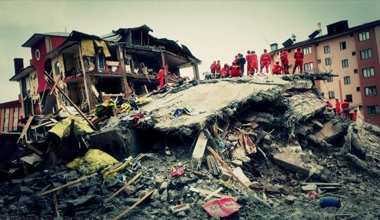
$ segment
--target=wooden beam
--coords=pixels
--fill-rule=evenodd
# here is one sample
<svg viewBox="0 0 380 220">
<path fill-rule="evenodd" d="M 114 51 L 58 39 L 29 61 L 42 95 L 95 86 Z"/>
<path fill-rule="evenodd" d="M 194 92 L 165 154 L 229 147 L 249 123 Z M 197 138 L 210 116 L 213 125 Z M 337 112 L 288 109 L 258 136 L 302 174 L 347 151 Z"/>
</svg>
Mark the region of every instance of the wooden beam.
<svg viewBox="0 0 380 220">
<path fill-rule="evenodd" d="M 142 202 L 152 194 L 154 193 L 156 189 L 154 189 L 148 193 L 133 205 L 123 212 L 119 214 L 119 215 L 114 218 L 114 220 L 118 220 L 119 219 L 128 213 L 134 208 Z"/>
<path fill-rule="evenodd" d="M 34 117 L 35 116 L 29 116 L 29 118 L 19 138 L 17 142 L 18 144 L 19 142 L 26 134 L 32 121 Z"/>
<path fill-rule="evenodd" d="M 57 216 L 59 219 L 60 215 L 60 214 L 58 206 L 57 197 L 55 192 L 53 195 L 53 200 L 55 211 L 56 218 Z"/>
<path fill-rule="evenodd" d="M 26 146 L 30 149 L 32 150 L 40 156 L 43 155 L 43 152 L 31 145 L 32 144 L 26 143 Z"/>
<path fill-rule="evenodd" d="M 116 192 L 105 201 L 105 203 L 106 203 L 111 200 L 111 199 L 115 197 L 122 191 L 135 181 L 141 174 L 142 173 L 137 173 L 135 176 L 122 187 Z"/>
<path fill-rule="evenodd" d="M 42 193 L 36 195 L 38 196 L 42 196 L 50 193 L 55 192 L 61 189 L 65 188 L 69 186 L 74 185 L 80 182 L 93 176 L 95 176 L 99 174 L 97 173 L 93 173 L 93 174 L 86 176 L 84 176 L 76 180 L 72 181 L 69 182 L 63 185 L 52 189 Z"/>
<path fill-rule="evenodd" d="M 89 86 L 88 81 L 88 75 L 86 73 L 84 66 L 83 58 L 81 50 L 81 42 L 79 45 L 78 51 L 79 49 L 79 57 L 81 62 L 81 66 L 82 70 L 84 83 L 85 89 L 85 93 L 89 109 L 90 111 L 92 106 L 91 99 L 91 95 Z"/>
<path fill-rule="evenodd" d="M 98 130 L 95 127 L 90 121 L 84 114 L 80 109 L 68 96 L 59 86 L 56 87 L 61 94 L 67 99 L 67 102 L 68 100 L 83 118 L 90 126 L 91 127 L 95 130 Z M 45 71 L 46 72 L 44 72 L 47 77 L 51 80 L 53 80 L 51 76 Z"/>
<path fill-rule="evenodd" d="M 51 89 L 50 93 L 48 94 L 52 95 L 55 89 L 55 88 L 58 84 L 60 80 L 58 77 L 55 81 L 55 82 L 52 88 Z"/>
</svg>

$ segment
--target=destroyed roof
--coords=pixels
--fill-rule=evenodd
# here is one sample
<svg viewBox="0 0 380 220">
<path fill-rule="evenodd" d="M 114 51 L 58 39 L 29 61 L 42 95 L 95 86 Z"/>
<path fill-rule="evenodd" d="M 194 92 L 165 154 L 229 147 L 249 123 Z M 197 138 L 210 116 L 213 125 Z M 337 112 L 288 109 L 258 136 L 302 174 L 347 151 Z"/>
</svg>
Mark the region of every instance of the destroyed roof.
<svg viewBox="0 0 380 220">
<path fill-rule="evenodd" d="M 355 32 L 360 30 L 365 29 L 376 26 L 379 26 L 380 24 L 380 20 L 376 20 L 376 21 L 371 22 L 356 26 L 350 28 L 344 31 L 338 33 L 332 34 L 328 34 L 318 37 L 311 39 L 306 40 L 298 42 L 287 47 L 287 49 L 291 49 L 295 48 L 300 47 L 311 44 L 311 43 L 315 43 L 330 39 L 338 37 Z M 280 48 L 276 50 L 269 52 L 272 54 L 274 53 L 282 50 L 282 48 Z"/>
<path fill-rule="evenodd" d="M 36 33 L 25 42 L 22 46 L 23 47 L 32 47 L 37 43 L 43 39 L 47 36 L 64 37 L 69 37 L 69 33 L 61 32 L 50 32 L 48 33 Z"/>
<path fill-rule="evenodd" d="M 17 72 L 14 76 L 9 79 L 9 81 L 17 81 L 26 76 L 30 73 L 35 70 L 35 68 L 31 66 L 27 66 L 29 67 L 26 67 Z"/>
<path fill-rule="evenodd" d="M 149 33 L 150 31 L 153 32 L 153 31 L 151 28 L 144 24 L 144 25 L 138 27 L 130 28 L 120 28 L 117 30 L 116 31 L 114 30 L 110 33 L 106 34 L 100 37 L 104 40 L 108 41 L 119 42 L 124 35 L 129 31 L 133 31 L 140 30 L 145 31 Z"/>
</svg>

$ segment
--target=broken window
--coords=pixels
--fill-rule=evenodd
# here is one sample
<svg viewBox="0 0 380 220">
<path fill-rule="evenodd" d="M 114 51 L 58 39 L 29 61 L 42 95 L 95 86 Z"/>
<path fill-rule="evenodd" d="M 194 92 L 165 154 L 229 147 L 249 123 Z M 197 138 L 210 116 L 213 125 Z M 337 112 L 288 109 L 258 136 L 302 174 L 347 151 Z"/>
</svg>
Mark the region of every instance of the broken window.
<svg viewBox="0 0 380 220">
<path fill-rule="evenodd" d="M 377 94 L 377 90 L 376 86 L 372 86 L 370 87 L 365 87 L 365 96 L 375 96 Z"/>
<path fill-rule="evenodd" d="M 379 114 L 379 107 L 378 105 L 375 105 L 371 106 L 367 106 L 367 114 L 370 115 L 375 115 Z"/>
<path fill-rule="evenodd" d="M 334 91 L 329 91 L 328 95 L 329 93 L 329 99 L 335 99 L 335 95 Z"/>
<path fill-rule="evenodd" d="M 347 85 L 351 83 L 350 80 L 350 76 L 345 76 L 344 79 L 344 84 Z"/>
<path fill-rule="evenodd" d="M 373 77 L 374 77 L 374 67 L 369 67 L 371 68 L 365 68 L 362 70 L 363 76 L 364 78 Z"/>
<path fill-rule="evenodd" d="M 342 60 L 342 68 L 346 68 L 350 65 L 348 65 L 348 61 L 349 60 L 346 59 Z"/>
<path fill-rule="evenodd" d="M 344 41 L 342 42 L 340 42 L 340 50 L 345 50 L 346 48 L 346 42 Z"/>
<path fill-rule="evenodd" d="M 96 55 L 96 59 L 97 71 L 100 72 L 104 72 L 105 68 L 105 58 L 104 54 L 98 54 Z"/>
<path fill-rule="evenodd" d="M 362 60 L 372 58 L 372 49 L 371 48 L 364 50 L 360 51 L 360 55 Z"/>
<path fill-rule="evenodd" d="M 362 32 L 358 34 L 359 38 L 360 43 L 362 41 L 364 41 L 370 39 L 369 31 L 365 31 L 363 32 Z"/>
</svg>

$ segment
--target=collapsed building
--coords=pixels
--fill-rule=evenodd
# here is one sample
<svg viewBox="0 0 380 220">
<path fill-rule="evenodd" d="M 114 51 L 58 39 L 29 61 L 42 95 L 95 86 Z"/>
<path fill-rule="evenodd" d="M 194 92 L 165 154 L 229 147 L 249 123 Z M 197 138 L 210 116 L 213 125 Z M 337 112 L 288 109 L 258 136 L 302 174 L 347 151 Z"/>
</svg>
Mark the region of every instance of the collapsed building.
<svg viewBox="0 0 380 220">
<path fill-rule="evenodd" d="M 321 73 L 286 76 L 259 76 L 192 82 L 145 94 L 134 100 L 102 106 L 102 114 L 61 117 L 57 114 L 44 116 L 44 120 L 30 118 L 19 140 L 22 145 L 13 160 L 2 163 L 1 214 L 2 218 L 15 217 L 26 219 L 42 218 L 111 219 L 129 218 L 134 219 L 170 219 L 177 218 L 200 219 L 228 217 L 234 219 L 379 219 L 379 191 L 376 187 L 379 178 L 380 128 L 364 123 L 360 112 L 355 122 L 337 116 L 323 101 L 319 91 L 314 88 L 315 81 L 325 79 L 334 75 Z M 32 141 L 26 141 L 24 137 L 28 130 L 39 130 Z M 88 118 L 97 117 L 95 121 Z"/>
</svg>

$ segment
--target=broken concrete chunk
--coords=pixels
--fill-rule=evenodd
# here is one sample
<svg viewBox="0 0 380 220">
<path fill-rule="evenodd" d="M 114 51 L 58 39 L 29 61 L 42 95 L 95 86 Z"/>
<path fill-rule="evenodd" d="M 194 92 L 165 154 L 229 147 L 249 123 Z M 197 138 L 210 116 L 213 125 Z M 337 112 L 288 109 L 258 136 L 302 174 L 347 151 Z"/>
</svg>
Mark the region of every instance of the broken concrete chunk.
<svg viewBox="0 0 380 220">
<path fill-rule="evenodd" d="M 341 123 L 337 121 L 333 120 L 330 121 L 324 124 L 322 129 L 314 134 L 315 137 L 319 139 L 321 139 L 330 143 L 333 141 L 338 139 L 339 138 L 343 137 L 347 130 L 345 126 Z"/>
<path fill-rule="evenodd" d="M 301 188 L 302 190 L 307 192 L 310 191 L 316 191 L 317 189 L 317 185 L 313 184 L 306 184 L 308 185 L 301 186 Z"/>
<path fill-rule="evenodd" d="M 285 202 L 289 205 L 291 205 L 295 202 L 296 198 L 296 197 L 289 195 L 285 198 Z"/>
<path fill-rule="evenodd" d="M 190 209 L 190 205 L 188 204 L 179 204 L 181 205 L 172 206 L 171 205 L 170 210 L 174 213 L 182 212 L 183 211 L 185 212 Z"/>
<path fill-rule="evenodd" d="M 219 178 L 223 180 L 223 181 L 227 181 L 231 179 L 232 177 L 230 173 L 225 169 L 222 167 L 220 167 L 220 171 L 221 171 Z"/>
<path fill-rule="evenodd" d="M 219 165 L 215 159 L 212 155 L 208 155 L 206 158 L 209 172 L 213 175 L 215 176 L 219 175 L 220 172 Z"/>
<path fill-rule="evenodd" d="M 249 186 L 251 183 L 251 182 L 246 176 L 243 172 L 243 171 L 240 167 L 236 167 L 238 168 L 233 169 L 233 173 L 245 184 Z"/>
</svg>

